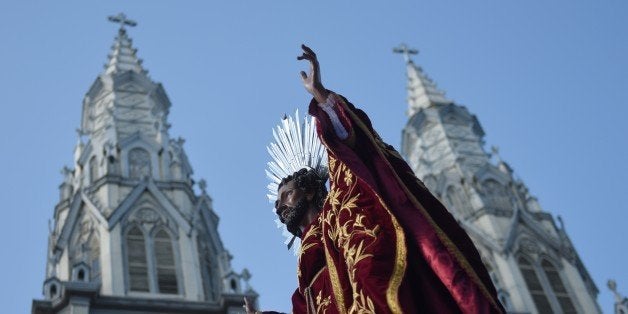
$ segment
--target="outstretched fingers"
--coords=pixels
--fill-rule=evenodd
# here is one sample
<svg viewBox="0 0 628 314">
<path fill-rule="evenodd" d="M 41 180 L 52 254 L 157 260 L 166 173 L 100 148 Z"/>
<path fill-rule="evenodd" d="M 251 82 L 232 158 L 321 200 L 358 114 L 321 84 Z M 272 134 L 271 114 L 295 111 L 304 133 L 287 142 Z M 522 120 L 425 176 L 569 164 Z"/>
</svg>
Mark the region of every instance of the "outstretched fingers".
<svg viewBox="0 0 628 314">
<path fill-rule="evenodd" d="M 315 57 L 316 57 L 316 55 L 313 50 L 304 44 L 301 45 L 303 46 L 301 46 L 304 51 L 309 54 Z"/>
<path fill-rule="evenodd" d="M 302 55 L 296 58 L 299 60 L 303 60 L 305 59 L 310 61 L 315 64 L 316 62 L 317 64 L 317 59 L 316 55 L 312 49 L 303 44 L 302 43 L 301 47 L 303 51 Z"/>
<path fill-rule="evenodd" d="M 302 55 L 297 57 L 298 60 L 308 60 L 314 62 L 316 60 L 316 56 L 314 55 L 309 54 L 304 52 Z"/>
<path fill-rule="evenodd" d="M 309 93 L 313 95 L 316 100 L 320 103 L 324 103 L 326 101 L 328 93 L 326 89 L 322 85 L 320 77 L 320 70 L 318 61 L 316 55 L 313 50 L 303 44 L 301 47 L 303 51 L 301 55 L 296 58 L 299 60 L 308 60 L 310 65 L 309 70 L 309 74 L 302 70 L 300 73 L 303 84 L 305 88 Z"/>
</svg>

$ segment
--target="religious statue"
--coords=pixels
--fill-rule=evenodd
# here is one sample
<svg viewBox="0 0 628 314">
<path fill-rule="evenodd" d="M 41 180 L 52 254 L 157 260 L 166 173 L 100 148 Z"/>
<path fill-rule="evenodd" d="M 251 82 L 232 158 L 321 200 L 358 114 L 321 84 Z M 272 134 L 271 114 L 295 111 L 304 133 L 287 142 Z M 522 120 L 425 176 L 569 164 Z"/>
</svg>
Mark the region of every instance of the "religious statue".
<svg viewBox="0 0 628 314">
<path fill-rule="evenodd" d="M 296 59 L 309 61 L 311 73 L 300 72 L 304 87 L 313 97 L 308 109 L 312 120 L 301 125 L 299 119 L 285 118 L 275 132 L 276 142 L 268 148 L 273 159 L 266 173 L 271 180 L 269 197 L 275 199 L 275 211 L 280 221 L 292 235 L 288 245 L 301 241 L 298 251 L 298 287 L 292 297 L 293 313 L 505 313 L 495 289 L 476 249 L 468 236 L 442 204 L 433 196 L 394 149 L 383 141 L 373 129 L 368 116 L 341 96 L 323 87 L 317 55 L 303 44 L 303 54 Z M 245 300 L 247 313 L 257 313 L 252 304 Z M 329 178 L 329 192 L 324 184 Z"/>
</svg>

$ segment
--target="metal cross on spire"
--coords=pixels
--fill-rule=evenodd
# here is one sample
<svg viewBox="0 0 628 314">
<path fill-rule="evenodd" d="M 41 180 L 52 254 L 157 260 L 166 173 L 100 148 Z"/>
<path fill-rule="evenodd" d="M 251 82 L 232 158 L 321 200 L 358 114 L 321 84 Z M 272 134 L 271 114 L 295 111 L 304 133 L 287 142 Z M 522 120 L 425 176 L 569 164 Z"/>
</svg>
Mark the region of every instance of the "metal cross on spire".
<svg viewBox="0 0 628 314">
<path fill-rule="evenodd" d="M 410 60 L 410 55 L 415 55 L 419 53 L 418 49 L 409 48 L 404 42 L 397 47 L 393 48 L 393 52 L 403 54 L 404 60 L 407 62 L 411 61 Z"/>
<path fill-rule="evenodd" d="M 501 157 L 499 153 L 499 147 L 497 146 L 491 146 L 491 155 L 495 157 L 498 163 L 501 163 L 502 161 Z"/>
<path fill-rule="evenodd" d="M 136 22 L 132 20 L 127 18 L 127 17 L 124 13 L 120 13 L 114 16 L 109 16 L 108 19 L 111 22 L 116 23 L 120 23 L 120 29 L 124 31 L 124 26 L 127 25 L 133 27 L 137 25 L 137 23 Z"/>
<path fill-rule="evenodd" d="M 205 194 L 206 194 L 207 183 L 205 179 L 201 179 L 199 182 L 199 187 L 204 195 Z"/>
</svg>

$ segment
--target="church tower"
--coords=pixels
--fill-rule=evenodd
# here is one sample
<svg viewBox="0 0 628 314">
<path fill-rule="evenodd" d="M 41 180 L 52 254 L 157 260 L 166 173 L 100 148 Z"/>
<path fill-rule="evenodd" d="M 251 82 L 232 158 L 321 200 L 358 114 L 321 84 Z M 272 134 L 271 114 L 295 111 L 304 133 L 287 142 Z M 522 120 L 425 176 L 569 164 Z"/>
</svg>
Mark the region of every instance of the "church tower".
<svg viewBox="0 0 628 314">
<path fill-rule="evenodd" d="M 108 20 L 121 24 L 105 67 L 85 95 L 82 106 L 82 116 L 78 142 L 74 151 L 74 167 L 63 169 L 64 179 L 60 186 L 60 199 L 54 210 L 54 222 L 50 229 L 45 282 L 43 286 L 45 299 L 33 301 L 32 313 L 241 313 L 244 295 L 254 300 L 258 296 L 247 283 L 250 276 L 246 268 L 239 274 L 230 267 L 231 256 L 222 243 L 217 230 L 219 219 L 214 210 L 203 179 L 199 181 L 200 194 L 195 193 L 191 167 L 183 147 L 184 140 L 170 138 L 167 118 L 171 104 L 162 85 L 151 80 L 138 57 L 125 28 L 137 24 L 120 14 Z"/>
<path fill-rule="evenodd" d="M 466 108 L 449 99 L 409 56 L 418 52 L 403 45 L 393 50 L 405 56 L 408 84 L 408 120 L 402 135 L 402 153 L 416 174 L 425 184 L 446 206 L 474 241 L 498 291 L 499 298 L 509 313 L 601 313 L 596 300 L 598 291 L 571 242 L 559 216 L 557 225 L 551 214 L 543 210 L 537 200 L 528 190 L 524 183 L 515 176 L 511 167 L 499 157 L 497 149 L 493 148 L 491 154 L 484 150 L 484 132 L 477 118 Z"/>
</svg>

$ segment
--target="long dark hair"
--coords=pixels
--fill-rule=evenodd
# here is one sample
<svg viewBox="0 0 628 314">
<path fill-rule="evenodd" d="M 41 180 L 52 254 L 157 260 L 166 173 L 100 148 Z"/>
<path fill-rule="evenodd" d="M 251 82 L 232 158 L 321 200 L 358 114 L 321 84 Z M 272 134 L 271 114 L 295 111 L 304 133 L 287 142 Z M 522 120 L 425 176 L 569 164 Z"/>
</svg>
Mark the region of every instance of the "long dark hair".
<svg viewBox="0 0 628 314">
<path fill-rule="evenodd" d="M 296 187 L 305 192 L 314 192 L 314 195 L 312 199 L 312 203 L 316 206 L 317 210 L 323 209 L 322 208 L 328 193 L 325 183 L 326 179 L 321 178 L 314 169 L 302 169 L 285 178 L 281 182 L 278 188 L 291 181 L 294 180 Z"/>
</svg>

